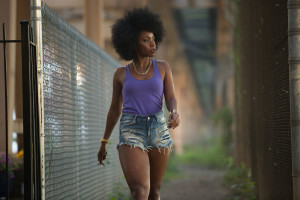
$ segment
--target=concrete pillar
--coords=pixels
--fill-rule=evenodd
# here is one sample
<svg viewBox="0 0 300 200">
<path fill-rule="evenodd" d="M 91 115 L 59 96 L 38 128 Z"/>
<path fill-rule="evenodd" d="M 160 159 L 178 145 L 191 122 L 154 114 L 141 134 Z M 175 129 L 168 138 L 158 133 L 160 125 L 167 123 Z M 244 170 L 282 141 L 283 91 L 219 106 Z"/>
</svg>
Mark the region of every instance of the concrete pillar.
<svg viewBox="0 0 300 200">
<path fill-rule="evenodd" d="M 4 152 L 6 147 L 5 145 L 6 143 L 6 125 L 5 120 L 6 122 L 5 115 L 5 103 L 4 105 L 5 99 L 5 90 L 4 73 L 4 69 L 3 44 L 1 44 L 0 47 L 0 103 L 0 131 L 0 152 Z M 1 28 L 0 37 L 2 41 L 2 23 L 6 23 L 6 36 L 9 40 L 11 38 L 10 35 L 9 29 L 10 25 L 10 14 L 9 16 L 10 10 L 10 5 L 11 1 L 1 0 L 0 1 L 0 14 Z"/>
<path fill-rule="evenodd" d="M 12 134 L 14 131 L 14 124 L 13 113 L 16 109 L 17 102 L 22 102 L 22 96 L 19 96 L 19 98 L 16 98 L 16 87 L 22 90 L 22 86 L 18 86 L 17 80 L 16 76 L 17 72 L 17 66 L 22 64 L 17 62 L 18 61 L 17 56 L 21 57 L 20 48 L 20 44 L 13 43 L 9 43 L 6 47 L 7 73 L 7 98 L 8 102 L 7 106 L 8 134 L 8 143 L 9 145 L 8 150 L 10 155 L 12 152 Z M 20 26 L 18 22 L 17 13 L 17 0 L 6 1 L 4 0 L 0 0 L 1 5 L 0 12 L 0 16 L 1 22 L 6 24 L 6 39 L 11 40 L 20 39 L 20 32 L 21 31 L 17 32 L 17 27 Z M 3 47 L 1 44 L 0 57 L 1 82 L 0 91 L 0 102 L 3 102 L 0 107 L 0 127 L 4 127 L 0 129 L 0 151 L 5 151 L 6 132 L 5 123 L 5 116 L 4 81 L 4 74 Z M 1 25 L 1 40 L 2 38 L 2 23 Z M 18 66 L 19 70 L 21 69 L 21 66 Z M 23 80 L 19 80 L 20 83 Z M 19 73 L 22 74 L 21 70 Z M 15 53 L 18 52 L 18 54 Z M 18 101 L 15 100 L 18 99 Z M 21 113 L 22 116 L 22 110 Z"/>
<path fill-rule="evenodd" d="M 87 37 L 88 37 L 94 42 L 101 47 L 104 48 L 104 39 L 103 32 L 104 34 L 103 27 L 103 8 L 104 0 L 85 0 L 84 5 L 84 15 L 85 33 Z"/>
<path fill-rule="evenodd" d="M 11 147 L 12 142 L 13 124 L 13 113 L 15 109 L 15 89 L 16 81 L 15 77 L 16 69 L 16 49 L 19 44 L 14 43 L 10 43 L 7 50 L 8 60 L 7 78 L 8 84 L 8 136 L 9 134 L 8 141 L 10 146 L 9 147 L 9 153 L 12 153 L 12 145 Z M 17 15 L 17 0 L 14 0 L 10 1 L 10 8 L 9 19 L 10 17 L 9 24 L 10 24 L 9 29 L 9 34 L 10 38 L 8 39 L 20 39 L 20 35 L 18 38 L 17 35 L 16 31 L 17 21 L 16 22 Z"/>
<path fill-rule="evenodd" d="M 10 154 L 13 152 L 11 147 L 12 141 L 12 134 L 15 129 L 13 118 L 13 112 L 15 111 L 17 119 L 23 119 L 22 102 L 22 76 L 21 49 L 21 45 L 17 44 L 9 43 L 6 50 L 7 60 L 7 93 L 8 103 L 7 107 L 8 123 L 8 137 L 9 147 L 8 149 Z M 0 8 L 0 16 L 1 22 L 6 23 L 6 39 L 12 40 L 19 39 L 21 36 L 19 20 L 20 21 L 24 19 L 30 21 L 30 0 L 21 0 L 23 1 L 12 0 L 8 1 L 4 0 L 0 0 L 1 7 Z M 5 143 L 6 139 L 5 135 L 6 131 L 5 124 L 5 103 L 0 103 L 0 110 L 0 151 L 5 151 Z M 1 44 L 0 53 L 0 71 L 1 69 L 0 78 L 0 102 L 4 102 L 5 102 L 4 95 L 4 76 L 3 47 Z M 2 23 L 1 25 L 1 40 L 2 38 Z"/>
<path fill-rule="evenodd" d="M 227 87 L 227 82 L 232 76 L 232 64 L 230 60 L 231 56 L 231 49 L 232 41 L 231 37 L 230 26 L 227 20 L 226 20 L 224 11 L 225 9 L 224 0 L 220 0 L 218 5 L 217 28 L 216 44 L 217 62 L 217 68 L 215 80 L 215 110 L 218 110 L 224 106 L 227 106 L 228 102 L 232 100 L 230 96 L 223 94 L 231 91 L 225 89 L 233 89 Z"/>
<path fill-rule="evenodd" d="M 22 59 L 21 61 L 22 54 L 21 49 L 21 45 L 17 45 L 16 51 L 15 56 L 16 54 L 16 60 L 15 81 L 15 105 L 16 121 L 14 121 L 13 128 L 15 132 L 17 132 L 18 136 L 18 143 L 19 147 L 18 150 L 21 150 L 23 146 L 23 132 L 18 132 L 22 130 L 17 131 L 16 128 L 14 127 L 19 127 L 21 123 L 22 125 L 23 115 L 23 105 L 22 84 Z M 20 39 L 21 37 L 21 30 L 20 21 L 22 20 L 26 20 L 30 21 L 30 0 L 24 0 L 20 1 L 17 1 L 16 16 L 16 38 Z"/>
</svg>

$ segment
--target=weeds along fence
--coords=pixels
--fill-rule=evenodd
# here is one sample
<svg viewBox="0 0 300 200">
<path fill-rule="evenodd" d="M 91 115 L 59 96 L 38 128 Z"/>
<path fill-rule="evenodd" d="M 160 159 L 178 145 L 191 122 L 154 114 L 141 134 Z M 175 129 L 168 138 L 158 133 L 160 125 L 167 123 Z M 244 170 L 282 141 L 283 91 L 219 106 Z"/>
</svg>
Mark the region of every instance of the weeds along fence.
<svg viewBox="0 0 300 200">
<path fill-rule="evenodd" d="M 43 62 L 43 96 L 44 102 L 42 111 L 44 116 L 44 128 L 45 194 L 47 200 L 53 199 L 57 200 L 62 199 L 107 199 L 107 197 L 112 191 L 115 183 L 120 180 L 122 176 L 115 146 L 119 134 L 113 133 L 111 139 L 111 143 L 108 148 L 108 165 L 104 167 L 97 164 L 97 154 L 101 137 L 104 131 L 107 111 L 110 105 L 112 90 L 112 79 L 114 70 L 119 64 L 106 53 L 87 38 L 63 20 L 45 5 L 42 10 L 43 21 L 42 24 Z"/>
</svg>

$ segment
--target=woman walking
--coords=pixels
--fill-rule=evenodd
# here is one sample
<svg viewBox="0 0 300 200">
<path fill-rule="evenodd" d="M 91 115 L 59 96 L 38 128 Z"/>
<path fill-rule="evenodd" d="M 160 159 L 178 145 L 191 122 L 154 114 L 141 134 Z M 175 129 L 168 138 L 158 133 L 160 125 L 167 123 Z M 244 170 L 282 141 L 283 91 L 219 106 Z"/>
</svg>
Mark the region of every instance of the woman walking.
<svg viewBox="0 0 300 200">
<path fill-rule="evenodd" d="M 113 91 L 111 105 L 108 112 L 105 132 L 101 141 L 101 145 L 98 154 L 98 163 L 103 165 L 107 155 L 106 149 L 109 138 L 120 116 L 120 131 L 118 149 L 120 161 L 124 175 L 131 192 L 132 199 L 137 200 L 159 200 L 161 183 L 167 164 L 170 152 L 173 142 L 169 132 L 169 128 L 176 128 L 179 124 L 179 116 L 177 112 L 177 106 L 171 69 L 167 62 L 153 59 L 157 49 L 157 45 L 162 41 L 164 34 L 164 30 L 162 22 L 157 14 L 152 13 L 148 8 L 139 8 L 126 12 L 123 18 L 116 21 L 112 28 L 112 41 L 115 49 L 121 58 L 132 62 L 124 67 L 120 67 L 115 70 L 113 81 Z M 166 106 L 169 112 L 168 122 L 166 122 L 163 111 L 163 97 L 165 97 Z"/>
</svg>

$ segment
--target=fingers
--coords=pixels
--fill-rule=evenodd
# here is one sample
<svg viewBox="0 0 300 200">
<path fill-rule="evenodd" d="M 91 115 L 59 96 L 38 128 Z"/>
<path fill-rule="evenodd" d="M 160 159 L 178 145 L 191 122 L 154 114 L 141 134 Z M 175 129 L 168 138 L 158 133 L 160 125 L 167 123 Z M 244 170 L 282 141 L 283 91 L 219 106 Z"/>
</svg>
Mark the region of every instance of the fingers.
<svg viewBox="0 0 300 200">
<path fill-rule="evenodd" d="M 105 153 L 99 152 L 98 155 L 98 165 L 102 165 L 105 166 L 105 164 L 103 162 L 106 158 L 108 154 L 107 153 L 106 151 Z"/>
<path fill-rule="evenodd" d="M 168 123 L 168 128 L 173 128 L 174 129 L 179 125 L 180 121 L 178 118 L 177 120 L 173 120 Z"/>
<path fill-rule="evenodd" d="M 104 155 L 99 159 L 97 160 L 99 161 L 98 164 L 101 165 L 105 166 L 106 165 L 102 162 L 106 159 L 107 152 L 106 151 L 105 155 Z"/>
<path fill-rule="evenodd" d="M 168 127 L 168 128 L 172 128 L 174 129 L 178 126 L 180 122 L 179 116 L 176 112 L 175 114 L 171 114 L 169 118 Z"/>
</svg>

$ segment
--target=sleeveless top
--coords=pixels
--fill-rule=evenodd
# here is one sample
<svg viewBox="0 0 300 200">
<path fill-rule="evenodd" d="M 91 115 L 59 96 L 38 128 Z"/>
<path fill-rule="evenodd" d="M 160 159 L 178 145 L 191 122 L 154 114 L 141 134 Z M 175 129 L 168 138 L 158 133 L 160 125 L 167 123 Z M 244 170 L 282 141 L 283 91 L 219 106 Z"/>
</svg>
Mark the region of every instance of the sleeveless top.
<svg viewBox="0 0 300 200">
<path fill-rule="evenodd" d="M 151 79 L 145 80 L 138 80 L 132 76 L 129 69 L 129 65 L 126 66 L 125 78 L 124 79 L 122 91 L 123 99 L 123 106 L 122 113 L 128 113 L 140 115 L 149 115 L 153 114 L 162 110 L 163 92 L 163 82 L 159 71 L 157 65 L 156 60 L 153 59 L 153 75 Z"/>
</svg>

